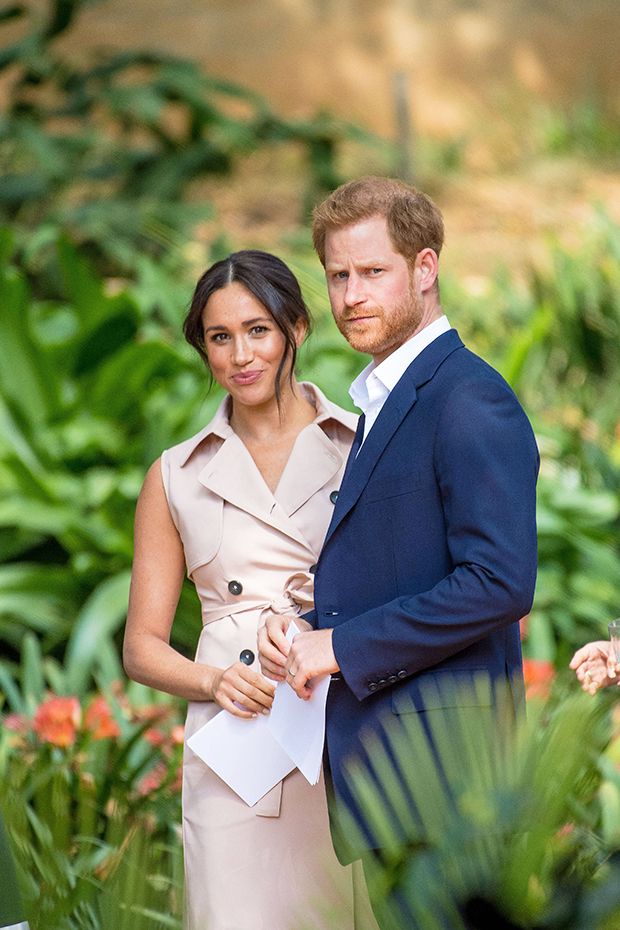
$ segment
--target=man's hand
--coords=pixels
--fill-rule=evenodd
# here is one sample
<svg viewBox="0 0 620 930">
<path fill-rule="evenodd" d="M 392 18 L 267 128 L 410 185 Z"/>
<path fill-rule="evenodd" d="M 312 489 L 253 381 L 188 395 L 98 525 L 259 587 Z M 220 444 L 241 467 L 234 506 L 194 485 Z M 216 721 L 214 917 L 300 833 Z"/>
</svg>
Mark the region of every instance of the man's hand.
<svg viewBox="0 0 620 930">
<path fill-rule="evenodd" d="M 259 660 L 263 675 L 275 681 L 286 681 L 285 665 L 290 649 L 290 644 L 286 637 L 287 630 L 292 620 L 300 630 L 312 630 L 311 625 L 297 616 L 287 616 L 274 614 L 269 616 L 265 623 L 258 631 L 258 640 Z"/>
<path fill-rule="evenodd" d="M 307 700 L 311 697 L 312 689 L 307 686 L 307 681 L 317 676 L 334 673 L 340 670 L 336 661 L 332 645 L 332 629 L 316 630 L 310 629 L 310 631 L 296 634 L 290 647 L 284 668 L 287 681 L 300 698 Z"/>
<path fill-rule="evenodd" d="M 609 641 L 597 641 L 585 645 L 575 653 L 570 663 L 570 668 L 576 672 L 577 677 L 582 684 L 582 689 L 593 695 L 601 688 L 610 686 L 619 683 L 618 676 L 618 669 L 613 648 Z"/>
</svg>

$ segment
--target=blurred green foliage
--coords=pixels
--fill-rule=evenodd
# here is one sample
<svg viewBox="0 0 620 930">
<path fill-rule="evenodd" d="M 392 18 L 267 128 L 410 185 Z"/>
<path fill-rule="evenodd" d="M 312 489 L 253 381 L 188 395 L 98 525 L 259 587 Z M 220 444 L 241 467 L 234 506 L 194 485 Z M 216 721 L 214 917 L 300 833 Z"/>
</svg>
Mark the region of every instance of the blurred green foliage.
<svg viewBox="0 0 620 930">
<path fill-rule="evenodd" d="M 494 709 L 477 706 L 490 686 L 482 677 L 469 688 L 441 694 L 442 712 L 405 713 L 386 721 L 385 735 L 370 734 L 361 740 L 367 757 L 348 766 L 349 781 L 382 857 L 371 862 L 371 891 L 384 902 L 384 926 L 397 929 L 405 925 L 387 894 L 397 895 L 424 930 L 485 930 L 489 927 L 511 930 L 604 930 L 616 926 L 620 914 L 618 789 L 620 781 L 612 756 L 617 759 L 617 732 L 610 748 L 606 701 L 598 704 L 579 692 L 568 695 L 563 684 L 549 703 L 532 702 L 528 716 L 515 725 L 511 698 L 498 692 Z M 429 703 L 435 707 L 437 695 L 429 688 Z M 356 824 L 351 821 L 347 828 L 355 834 Z"/>
<path fill-rule="evenodd" d="M 0 220 L 20 230 L 30 252 L 46 247 L 58 224 L 72 232 L 102 272 L 135 271 L 136 264 L 145 254 L 161 260 L 168 258 L 171 244 L 184 240 L 193 224 L 211 215 L 209 202 L 196 202 L 194 183 L 214 175 L 229 175 L 240 158 L 262 147 L 287 143 L 303 148 L 306 167 L 304 209 L 341 182 L 336 159 L 343 141 L 353 138 L 371 143 L 371 136 L 322 112 L 307 120 L 286 120 L 275 114 L 260 96 L 240 86 L 209 76 L 194 62 L 150 51 L 99 52 L 95 61 L 59 50 L 57 42 L 91 0 L 48 0 L 4 6 L 0 10 L 0 29 L 20 23 L 22 36 L 0 52 L 0 73 L 5 72 L 5 103 L 0 114 Z"/>
</svg>

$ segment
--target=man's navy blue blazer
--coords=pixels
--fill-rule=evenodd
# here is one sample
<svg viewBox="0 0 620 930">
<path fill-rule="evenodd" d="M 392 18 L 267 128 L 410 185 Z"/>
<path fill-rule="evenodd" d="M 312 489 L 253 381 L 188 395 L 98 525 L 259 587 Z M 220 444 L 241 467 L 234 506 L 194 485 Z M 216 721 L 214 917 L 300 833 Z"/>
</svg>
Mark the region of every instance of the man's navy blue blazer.
<svg viewBox="0 0 620 930">
<path fill-rule="evenodd" d="M 456 683 L 481 671 L 510 685 L 516 706 L 522 699 L 521 653 L 518 620 L 530 610 L 534 593 L 537 562 L 535 494 L 539 457 L 531 426 L 513 391 L 495 370 L 464 347 L 455 329 L 435 339 L 411 364 L 389 396 L 361 448 L 362 417 L 315 574 L 315 609 L 306 617 L 316 629 L 333 627 L 333 647 L 341 672 L 329 691 L 326 726 L 326 762 L 337 800 L 351 801 L 342 766 L 360 748 L 360 731 L 381 726 L 380 720 L 406 706 L 424 710 L 424 683 Z"/>
</svg>

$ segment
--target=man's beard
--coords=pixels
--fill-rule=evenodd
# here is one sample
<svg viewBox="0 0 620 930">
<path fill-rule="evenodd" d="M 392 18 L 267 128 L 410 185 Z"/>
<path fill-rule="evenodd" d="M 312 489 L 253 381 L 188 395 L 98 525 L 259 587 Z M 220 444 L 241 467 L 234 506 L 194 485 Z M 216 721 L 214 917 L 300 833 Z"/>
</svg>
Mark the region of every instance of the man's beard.
<svg viewBox="0 0 620 930">
<path fill-rule="evenodd" d="M 409 292 L 406 298 L 386 311 L 382 306 L 378 305 L 368 308 L 368 312 L 373 318 L 367 325 L 361 324 L 348 325 L 347 321 L 361 312 L 355 308 L 348 308 L 347 315 L 335 321 L 339 330 L 353 348 L 357 351 L 375 356 L 388 355 L 411 337 L 423 318 L 424 308 L 423 298 L 416 291 L 412 282 L 410 282 Z"/>
</svg>

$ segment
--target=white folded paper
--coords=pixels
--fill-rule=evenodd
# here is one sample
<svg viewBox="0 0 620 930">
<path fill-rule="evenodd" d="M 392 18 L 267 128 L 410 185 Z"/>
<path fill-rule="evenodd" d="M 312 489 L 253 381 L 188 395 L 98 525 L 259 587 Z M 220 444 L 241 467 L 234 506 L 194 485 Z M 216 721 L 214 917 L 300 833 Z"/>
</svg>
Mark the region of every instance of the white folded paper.
<svg viewBox="0 0 620 930">
<path fill-rule="evenodd" d="M 312 680 L 313 694 L 308 701 L 301 700 L 286 682 L 278 683 L 270 715 L 260 715 L 252 719 L 239 718 L 223 710 L 189 738 L 188 746 L 251 807 L 297 766 L 311 784 L 316 784 L 320 776 L 325 730 L 325 708 L 331 676 L 327 675 Z M 292 621 L 287 634 L 289 641 L 300 631 Z"/>
</svg>

